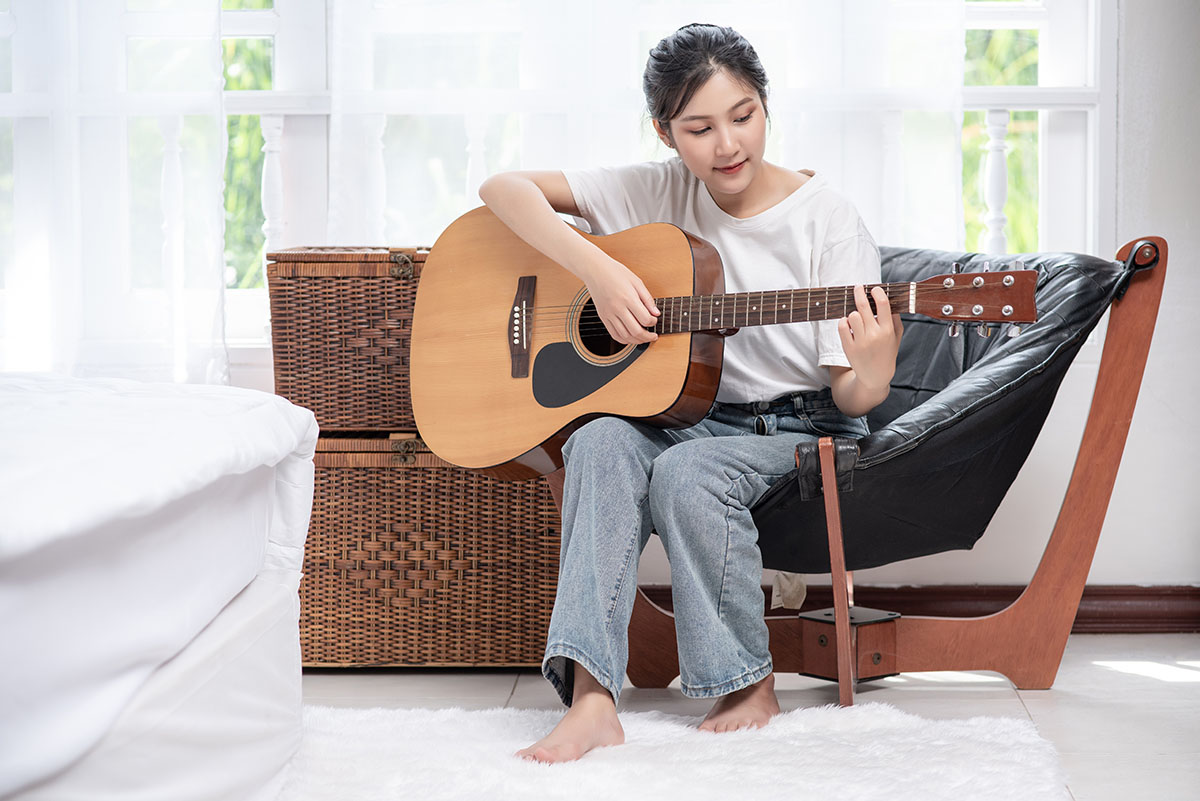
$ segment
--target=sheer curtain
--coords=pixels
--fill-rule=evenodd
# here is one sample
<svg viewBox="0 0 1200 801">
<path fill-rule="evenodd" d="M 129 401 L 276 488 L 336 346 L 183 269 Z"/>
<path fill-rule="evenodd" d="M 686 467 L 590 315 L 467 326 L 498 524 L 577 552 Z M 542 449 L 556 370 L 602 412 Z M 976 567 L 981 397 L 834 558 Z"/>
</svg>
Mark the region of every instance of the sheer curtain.
<svg viewBox="0 0 1200 801">
<path fill-rule="evenodd" d="M 7 369 L 197 382 L 227 382 L 223 326 L 223 169 L 225 152 L 219 0 L 0 0 L 0 49 L 11 53 L 9 82 L 0 100 L 0 202 L 4 207 L 0 247 L 0 366 Z"/>
<path fill-rule="evenodd" d="M 644 0 L 504 0 L 441 2 L 414 0 L 339 0 L 331 5 L 331 125 L 329 234 L 335 243 L 428 244 L 456 216 L 478 204 L 476 188 L 488 174 L 505 169 L 555 169 L 623 163 L 670 156 L 651 134 L 639 85 L 648 49 L 662 37 L 685 23 L 703 21 L 734 26 L 755 45 L 771 81 L 768 157 L 785 166 L 819 170 L 854 201 L 880 243 L 953 248 L 962 244 L 961 130 L 964 33 L 962 0 L 804 0 L 702 4 Z"/>
</svg>

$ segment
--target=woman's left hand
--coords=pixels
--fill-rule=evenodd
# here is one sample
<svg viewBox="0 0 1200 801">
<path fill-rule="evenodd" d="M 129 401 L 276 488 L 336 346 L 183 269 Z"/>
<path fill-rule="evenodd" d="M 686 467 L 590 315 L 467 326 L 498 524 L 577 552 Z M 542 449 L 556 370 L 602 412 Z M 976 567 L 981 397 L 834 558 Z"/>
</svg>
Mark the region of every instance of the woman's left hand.
<svg viewBox="0 0 1200 801">
<path fill-rule="evenodd" d="M 873 287 L 871 294 L 879 311 L 878 315 L 873 313 L 863 286 L 858 284 L 854 290 L 856 309 L 839 322 L 838 329 L 843 348 L 859 384 L 868 391 L 881 392 L 884 398 L 894 374 L 903 325 L 898 314 L 892 314 L 886 291 L 880 286 Z"/>
</svg>

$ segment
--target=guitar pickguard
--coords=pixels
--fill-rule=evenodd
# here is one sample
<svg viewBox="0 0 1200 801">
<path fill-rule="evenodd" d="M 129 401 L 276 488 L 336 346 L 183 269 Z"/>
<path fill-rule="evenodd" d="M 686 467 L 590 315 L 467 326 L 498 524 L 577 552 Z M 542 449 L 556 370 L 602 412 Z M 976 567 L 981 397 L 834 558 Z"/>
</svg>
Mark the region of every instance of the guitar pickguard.
<svg viewBox="0 0 1200 801">
<path fill-rule="evenodd" d="M 646 350 L 647 344 L 638 345 L 621 361 L 602 366 L 591 363 L 580 357 L 570 342 L 557 342 L 546 346 L 537 353 L 533 367 L 532 388 L 534 399 L 540 405 L 547 408 L 557 408 L 566 406 L 588 396 L 608 383 L 633 363 Z"/>
</svg>

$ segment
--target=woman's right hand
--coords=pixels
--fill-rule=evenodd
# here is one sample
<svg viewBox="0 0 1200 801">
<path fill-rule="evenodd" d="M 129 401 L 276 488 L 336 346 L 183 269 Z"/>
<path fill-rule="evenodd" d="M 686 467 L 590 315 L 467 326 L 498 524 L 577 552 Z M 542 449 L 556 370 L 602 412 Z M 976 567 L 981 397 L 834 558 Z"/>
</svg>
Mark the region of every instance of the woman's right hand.
<svg viewBox="0 0 1200 801">
<path fill-rule="evenodd" d="M 653 297 L 639 277 L 621 263 L 605 254 L 603 259 L 598 260 L 588 269 L 585 281 L 600 318 L 612 338 L 621 344 L 639 344 L 657 340 L 657 334 L 647 329 L 653 327 L 660 312 L 656 306 Z"/>
</svg>

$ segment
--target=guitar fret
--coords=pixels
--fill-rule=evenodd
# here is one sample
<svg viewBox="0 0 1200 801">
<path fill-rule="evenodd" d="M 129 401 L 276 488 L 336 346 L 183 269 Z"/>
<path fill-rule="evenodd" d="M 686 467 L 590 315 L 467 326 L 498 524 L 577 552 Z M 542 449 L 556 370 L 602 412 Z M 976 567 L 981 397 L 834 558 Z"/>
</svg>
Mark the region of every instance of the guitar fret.
<svg viewBox="0 0 1200 801">
<path fill-rule="evenodd" d="M 855 286 L 839 286 L 755 291 L 728 294 L 675 296 L 655 299 L 661 313 L 650 330 L 660 333 L 672 333 L 735 329 L 748 326 L 838 319 L 857 309 Z M 949 292 L 952 300 L 975 291 L 968 285 L 943 288 L 942 279 L 952 276 L 938 276 L 919 282 L 863 284 L 871 309 L 877 313 L 878 304 L 871 292 L 876 287 L 882 288 L 892 313 L 913 313 L 953 319 L 937 312 Z M 989 295 L 978 304 L 983 311 L 971 313 L 972 321 L 991 320 L 1006 322 L 1014 320 L 1012 304 L 998 307 L 1003 301 L 991 299 L 997 291 L 1004 292 L 1014 281 L 1006 275 L 989 279 L 994 283 L 1005 278 L 1004 289 L 979 283 L 980 293 Z M 967 314 L 959 310 L 958 303 L 968 303 L 964 300 L 954 303 L 957 318 L 967 319 Z M 1017 310 L 1020 314 L 1036 319 L 1028 310 Z M 1013 297 L 1026 303 L 1025 298 Z"/>
</svg>

